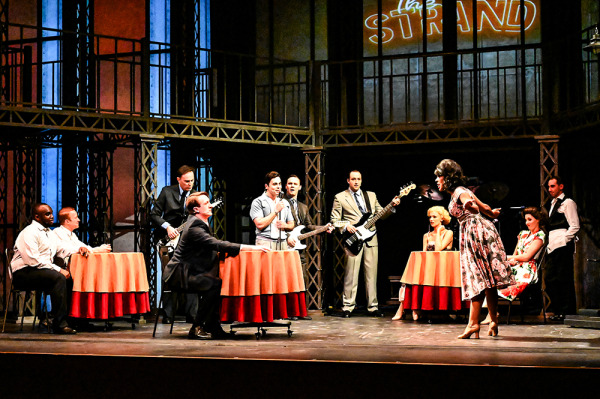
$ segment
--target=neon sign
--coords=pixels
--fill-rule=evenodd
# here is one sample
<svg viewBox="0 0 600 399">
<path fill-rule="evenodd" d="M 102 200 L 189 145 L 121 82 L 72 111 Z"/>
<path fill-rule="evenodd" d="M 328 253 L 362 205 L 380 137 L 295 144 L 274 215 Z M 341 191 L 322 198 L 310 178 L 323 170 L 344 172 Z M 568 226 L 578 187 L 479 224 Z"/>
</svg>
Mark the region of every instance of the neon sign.
<svg viewBox="0 0 600 399">
<path fill-rule="evenodd" d="M 382 24 L 382 43 L 389 43 L 395 39 L 400 40 L 412 40 L 422 35 L 423 27 L 423 0 L 397 0 L 397 7 L 390 9 L 387 13 L 383 11 L 380 22 L 377 13 L 367 16 L 364 23 L 367 30 L 368 39 L 371 44 L 378 44 L 378 39 L 377 31 L 380 23 Z M 495 33 L 501 35 L 510 35 L 520 32 L 520 6 L 521 0 L 477 0 L 477 31 Z M 442 35 L 442 25 L 441 0 L 424 0 L 427 14 L 427 35 L 433 37 Z M 464 34 L 471 33 L 473 28 L 472 1 L 466 0 L 457 0 L 457 20 L 458 32 Z M 538 20 L 537 0 L 524 0 L 524 31 L 530 31 L 536 24 Z M 369 35 L 373 30 L 375 34 Z"/>
</svg>

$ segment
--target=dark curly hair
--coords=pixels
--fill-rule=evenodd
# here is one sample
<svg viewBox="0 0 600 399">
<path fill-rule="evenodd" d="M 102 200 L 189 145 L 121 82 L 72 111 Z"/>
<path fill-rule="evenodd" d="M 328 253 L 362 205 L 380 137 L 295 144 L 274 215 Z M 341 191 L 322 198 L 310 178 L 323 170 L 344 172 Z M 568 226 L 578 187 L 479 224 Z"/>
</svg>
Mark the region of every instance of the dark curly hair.
<svg viewBox="0 0 600 399">
<path fill-rule="evenodd" d="M 442 188 L 444 191 L 453 190 L 457 187 L 465 184 L 466 180 L 460 165 L 454 161 L 450 159 L 443 159 L 437 166 L 434 172 L 435 175 L 439 177 L 444 177 L 443 187 Z"/>
<path fill-rule="evenodd" d="M 535 219 L 539 221 L 539 227 L 545 234 L 548 238 L 548 230 L 549 220 L 547 212 L 544 208 L 534 206 L 530 206 L 523 209 L 522 214 L 523 219 L 528 214 L 535 218 Z"/>
</svg>

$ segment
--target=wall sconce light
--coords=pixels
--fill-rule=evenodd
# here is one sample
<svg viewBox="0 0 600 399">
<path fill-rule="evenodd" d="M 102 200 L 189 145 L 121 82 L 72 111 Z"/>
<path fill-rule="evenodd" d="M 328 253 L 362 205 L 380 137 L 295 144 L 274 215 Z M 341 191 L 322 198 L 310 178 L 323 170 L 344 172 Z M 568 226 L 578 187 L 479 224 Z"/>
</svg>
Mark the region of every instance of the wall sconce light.
<svg viewBox="0 0 600 399">
<path fill-rule="evenodd" d="M 598 30 L 598 26 L 596 26 L 595 31 L 590 40 L 590 43 L 582 48 L 585 50 L 593 53 L 594 54 L 600 54 L 600 34 Z"/>
</svg>

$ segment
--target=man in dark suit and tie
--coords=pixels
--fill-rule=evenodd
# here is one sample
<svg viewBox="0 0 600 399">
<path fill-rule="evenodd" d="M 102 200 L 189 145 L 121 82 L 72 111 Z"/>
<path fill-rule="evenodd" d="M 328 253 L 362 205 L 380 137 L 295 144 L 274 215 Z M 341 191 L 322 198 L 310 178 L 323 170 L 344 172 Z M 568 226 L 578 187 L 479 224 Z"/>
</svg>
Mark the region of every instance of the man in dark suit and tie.
<svg viewBox="0 0 600 399">
<path fill-rule="evenodd" d="M 214 238 L 208 220 L 212 215 L 212 207 L 207 192 L 199 192 L 190 195 L 187 202 L 188 220 L 181 234 L 179 242 L 171 259 L 165 268 L 164 280 L 169 288 L 196 292 L 198 299 L 198 307 L 193 324 L 187 336 L 191 339 L 215 339 L 231 337 L 221 329 L 219 316 L 221 281 L 219 274 L 219 256 L 236 256 L 240 251 L 251 250 L 267 250 L 262 247 L 232 243 Z"/>
<path fill-rule="evenodd" d="M 155 235 L 155 242 L 167 236 L 172 240 L 177 238 L 179 235 L 177 228 L 181 226 L 186 219 L 185 203 L 188 196 L 192 193 L 196 192 L 193 188 L 195 180 L 195 168 L 187 165 L 183 165 L 177 171 L 177 184 L 163 187 L 151 211 L 150 216 L 152 223 L 156 226 Z M 195 316 L 197 304 L 197 295 L 186 295 L 186 307 L 185 312 L 188 322 L 191 322 Z M 165 313 L 162 320 L 164 324 L 170 324 L 169 318 L 174 317 L 172 308 L 173 304 L 170 295 L 163 300 Z"/>
<path fill-rule="evenodd" d="M 299 177 L 293 174 L 288 177 L 286 185 L 286 193 L 284 198 L 289 202 L 294 222 L 296 227 L 303 225 L 306 230 L 316 230 L 319 226 L 314 225 L 309 213 L 307 205 L 298 201 L 298 194 L 302 188 Z M 301 261 L 305 286 L 307 290 L 309 281 L 308 264 L 306 257 L 306 253 L 305 249 L 300 249 L 299 253 Z M 294 248 L 296 244 L 296 240 L 294 236 L 290 235 L 287 240 L 289 248 Z M 333 231 L 333 227 L 331 224 L 331 228 L 327 231 L 329 232 Z M 306 317 L 302 319 L 310 320 L 310 317 Z"/>
<path fill-rule="evenodd" d="M 378 308 L 377 289 L 378 243 L 376 233 L 370 240 L 366 242 L 357 256 L 346 256 L 346 264 L 344 276 L 343 305 L 343 317 L 350 317 L 356 305 L 356 296 L 361 264 L 363 264 L 367 298 L 367 310 L 369 315 L 382 318 L 383 314 Z M 346 231 L 353 235 L 357 230 L 353 225 L 359 222 L 365 213 L 369 212 L 375 214 L 383 209 L 376 197 L 375 193 L 361 190 L 362 176 L 358 170 L 350 171 L 347 181 L 349 186 L 347 190 L 336 194 L 331 214 L 331 222 L 347 221 L 349 224 L 341 228 L 342 232 Z M 397 196 L 392 202 L 394 206 L 400 204 L 400 200 Z"/>
</svg>

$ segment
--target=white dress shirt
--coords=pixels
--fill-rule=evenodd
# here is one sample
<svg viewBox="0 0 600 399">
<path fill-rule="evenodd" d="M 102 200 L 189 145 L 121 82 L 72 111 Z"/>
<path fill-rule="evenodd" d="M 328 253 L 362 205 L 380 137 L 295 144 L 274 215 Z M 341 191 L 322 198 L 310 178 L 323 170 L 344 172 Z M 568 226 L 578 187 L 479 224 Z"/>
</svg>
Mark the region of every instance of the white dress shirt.
<svg viewBox="0 0 600 399">
<path fill-rule="evenodd" d="M 575 238 L 575 234 L 579 231 L 580 227 L 576 203 L 571 199 L 565 199 L 562 203 L 556 211 L 564 214 L 569 225 L 569 229 L 558 229 L 550 231 L 547 250 L 550 254 L 554 249 L 566 246 L 571 241 Z M 550 214 L 552 212 L 556 202 L 556 198 L 551 202 Z M 565 198 L 565 194 L 563 193 L 557 198 L 562 199 Z"/>
<path fill-rule="evenodd" d="M 61 226 L 53 230 L 52 229 L 52 233 L 58 241 L 62 243 L 65 248 L 64 250 L 58 251 L 57 255 L 62 258 L 66 258 L 72 254 L 78 252 L 81 247 L 86 247 L 89 251 L 93 251 L 92 247 L 83 243 L 83 242 L 79 240 L 75 233 L 61 225 Z"/>
<path fill-rule="evenodd" d="M 69 251 L 56 238 L 52 231 L 45 227 L 35 220 L 32 223 L 21 231 L 16 240 L 14 248 L 14 255 L 10 265 L 13 273 L 25 267 L 34 267 L 42 269 L 52 269 L 60 273 L 61 268 L 53 263 L 53 259 L 58 251 Z"/>
</svg>

